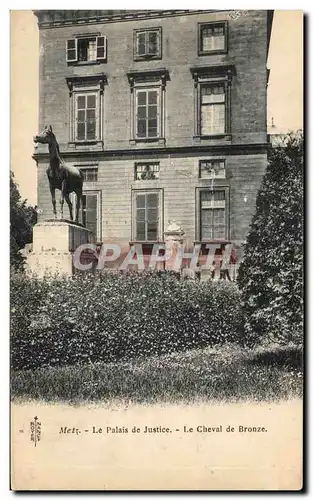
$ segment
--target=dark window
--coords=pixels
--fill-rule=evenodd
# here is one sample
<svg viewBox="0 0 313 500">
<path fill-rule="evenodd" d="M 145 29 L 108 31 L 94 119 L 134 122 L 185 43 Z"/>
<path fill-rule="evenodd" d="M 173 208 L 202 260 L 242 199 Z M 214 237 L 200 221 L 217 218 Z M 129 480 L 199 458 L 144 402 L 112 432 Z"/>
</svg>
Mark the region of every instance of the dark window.
<svg viewBox="0 0 313 500">
<path fill-rule="evenodd" d="M 81 141 L 96 140 L 97 136 L 97 94 L 87 93 L 89 94 L 76 94 L 76 140 Z"/>
<path fill-rule="evenodd" d="M 200 210 L 201 240 L 207 240 L 226 239 L 226 216 L 225 191 L 220 190 L 218 191 L 212 191 L 202 191 L 200 194 Z"/>
<path fill-rule="evenodd" d="M 159 93 L 158 89 L 151 89 L 147 90 L 137 90 L 136 95 L 136 138 L 151 138 L 158 137 L 159 133 Z"/>
<path fill-rule="evenodd" d="M 82 206 L 81 210 L 82 216 L 82 224 L 87 228 L 91 230 L 95 240 L 99 239 L 98 238 L 98 229 L 97 231 L 98 225 L 98 195 L 95 193 L 85 193 L 82 198 Z"/>
<path fill-rule="evenodd" d="M 139 31 L 135 31 L 134 38 L 134 59 L 155 58 L 161 58 L 161 28 L 157 28 L 153 29 Z"/>
<path fill-rule="evenodd" d="M 159 193 L 155 192 L 148 193 L 136 193 L 135 214 L 136 212 L 135 229 L 135 237 L 137 241 L 154 241 L 158 239 L 159 234 Z"/>
<path fill-rule="evenodd" d="M 159 179 L 159 175 L 160 169 L 159 163 L 146 163 L 144 164 L 136 164 L 135 167 L 135 180 L 157 180 Z"/>
<path fill-rule="evenodd" d="M 215 52 L 225 52 L 227 47 L 226 46 L 226 28 L 227 30 L 226 22 L 222 22 L 218 23 L 200 24 L 199 27 L 199 54 L 203 54 Z"/>
</svg>

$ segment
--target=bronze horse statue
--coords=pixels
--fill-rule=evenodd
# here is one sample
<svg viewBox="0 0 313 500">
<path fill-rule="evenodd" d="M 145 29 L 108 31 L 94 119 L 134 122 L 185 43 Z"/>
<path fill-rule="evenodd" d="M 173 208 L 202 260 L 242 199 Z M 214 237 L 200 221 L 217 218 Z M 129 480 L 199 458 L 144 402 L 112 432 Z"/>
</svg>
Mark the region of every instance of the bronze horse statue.
<svg viewBox="0 0 313 500">
<path fill-rule="evenodd" d="M 82 202 L 82 198 L 83 182 L 84 178 L 82 173 L 78 168 L 66 165 L 60 157 L 59 146 L 50 124 L 44 128 L 44 130 L 33 138 L 34 142 L 37 143 L 48 144 L 50 160 L 50 164 L 46 172 L 48 177 L 50 190 L 52 198 L 53 212 L 55 217 L 57 217 L 55 193 L 55 189 L 61 190 L 60 207 L 61 205 L 61 219 L 63 219 L 63 211 L 64 199 L 65 199 L 69 208 L 70 215 L 70 219 L 73 220 L 73 215 L 72 204 L 69 195 L 71 192 L 75 192 L 77 197 L 76 206 L 76 213 L 75 222 L 78 222 L 80 206 Z"/>
</svg>

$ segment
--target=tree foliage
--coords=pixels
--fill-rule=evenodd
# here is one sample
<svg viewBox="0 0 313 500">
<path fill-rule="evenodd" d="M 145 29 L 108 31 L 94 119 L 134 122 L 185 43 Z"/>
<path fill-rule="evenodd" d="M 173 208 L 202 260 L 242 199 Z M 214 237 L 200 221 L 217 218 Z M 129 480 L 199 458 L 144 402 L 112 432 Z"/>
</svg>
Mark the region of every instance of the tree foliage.
<svg viewBox="0 0 313 500">
<path fill-rule="evenodd" d="M 285 136 L 281 143 L 275 147 L 270 148 L 268 166 L 257 196 L 255 213 L 244 250 L 244 256 L 239 268 L 238 283 L 242 291 L 245 320 L 245 333 L 248 341 L 255 343 L 266 339 L 282 343 L 294 342 L 298 344 L 302 343 L 303 322 L 303 135 L 299 132 Z"/>
<path fill-rule="evenodd" d="M 32 239 L 32 227 L 37 221 L 37 213 L 34 207 L 27 205 L 27 201 L 22 199 L 20 194 L 12 172 L 10 174 L 10 264 L 12 269 L 19 270 L 23 269 L 24 259 L 20 251 L 20 250 L 24 248 L 27 243 L 31 243 Z"/>
</svg>

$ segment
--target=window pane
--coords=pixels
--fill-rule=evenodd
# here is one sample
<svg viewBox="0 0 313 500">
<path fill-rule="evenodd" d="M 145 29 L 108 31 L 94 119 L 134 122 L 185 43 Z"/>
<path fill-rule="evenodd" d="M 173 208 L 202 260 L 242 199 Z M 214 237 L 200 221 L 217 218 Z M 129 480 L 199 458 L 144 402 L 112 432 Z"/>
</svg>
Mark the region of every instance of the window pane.
<svg viewBox="0 0 313 500">
<path fill-rule="evenodd" d="M 223 103 L 225 100 L 225 90 L 223 85 L 218 85 L 220 86 L 202 86 L 201 89 L 201 101 L 203 104 L 218 103 Z"/>
<path fill-rule="evenodd" d="M 157 137 L 158 133 L 157 128 L 157 120 L 155 119 L 149 119 L 148 122 L 148 137 Z"/>
<path fill-rule="evenodd" d="M 157 33 L 155 32 L 148 32 L 148 53 L 152 55 L 155 54 L 157 54 L 158 50 L 157 35 Z"/>
<path fill-rule="evenodd" d="M 79 110 L 77 113 L 77 118 L 78 122 L 85 122 L 85 118 L 86 114 L 85 115 L 85 110 Z"/>
<path fill-rule="evenodd" d="M 148 116 L 149 118 L 153 118 L 157 117 L 157 106 L 153 105 L 149 106 L 148 107 Z"/>
<path fill-rule="evenodd" d="M 96 108 L 96 96 L 94 95 L 88 95 L 87 98 L 87 108 L 92 108 L 92 109 Z"/>
<path fill-rule="evenodd" d="M 95 110 L 93 109 L 88 109 L 87 112 L 87 121 L 95 121 L 96 116 L 95 114 Z"/>
<path fill-rule="evenodd" d="M 151 209 L 148 209 L 147 212 L 147 220 L 150 222 L 154 222 L 158 220 L 158 210 L 155 208 Z"/>
<path fill-rule="evenodd" d="M 136 202 L 137 208 L 145 208 L 145 194 L 137 194 L 136 198 Z"/>
<path fill-rule="evenodd" d="M 137 122 L 137 136 L 140 137 L 146 137 L 146 128 L 147 130 L 146 123 L 146 119 L 138 119 Z"/>
<path fill-rule="evenodd" d="M 223 50 L 225 47 L 225 29 L 224 25 L 208 26 L 202 27 L 201 32 L 201 51 L 207 52 L 217 50 Z"/>
<path fill-rule="evenodd" d="M 157 91 L 150 91 L 148 94 L 148 102 L 149 106 L 151 104 L 157 104 L 157 95 L 158 95 Z"/>
<path fill-rule="evenodd" d="M 137 208 L 137 212 L 136 219 L 138 221 L 145 221 L 145 214 L 146 212 L 144 208 Z"/>
<path fill-rule="evenodd" d="M 138 33 L 137 36 L 137 54 L 140 55 L 145 55 L 145 33 Z"/>
<path fill-rule="evenodd" d="M 146 118 L 146 113 L 147 107 L 145 106 L 138 106 L 137 113 L 138 118 Z"/>
<path fill-rule="evenodd" d="M 213 104 L 215 105 L 201 106 L 201 135 L 207 135 L 214 134 L 225 133 L 225 104 Z"/>
<path fill-rule="evenodd" d="M 77 125 L 77 139 L 80 140 L 84 140 L 85 138 L 85 122 L 78 122 Z"/>
<path fill-rule="evenodd" d="M 148 222 L 147 225 L 147 239 L 148 241 L 152 241 L 157 239 L 157 232 L 158 234 L 157 228 L 158 230 L 157 223 L 155 222 Z"/>
<path fill-rule="evenodd" d="M 87 140 L 92 140 L 96 138 L 96 123 L 93 121 L 89 122 L 88 120 L 87 125 Z"/>
<path fill-rule="evenodd" d="M 141 92 L 137 92 L 137 99 L 138 105 L 146 105 L 146 101 L 147 93 L 146 91 L 139 91 Z"/>
<path fill-rule="evenodd" d="M 139 240 L 145 241 L 146 240 L 145 231 L 145 222 L 137 222 L 136 225 L 136 239 Z"/>
<path fill-rule="evenodd" d="M 69 39 L 67 42 L 67 48 L 70 49 L 75 49 L 76 47 L 76 43 L 75 39 Z"/>
<path fill-rule="evenodd" d="M 156 193 L 150 193 L 148 194 L 147 195 L 147 206 L 149 209 L 153 208 L 157 208 L 158 206 L 158 194 Z"/>
<path fill-rule="evenodd" d="M 76 49 L 68 49 L 67 53 L 67 57 L 69 61 L 75 60 L 76 58 Z"/>
<path fill-rule="evenodd" d="M 86 100 L 86 96 L 81 96 L 81 95 L 77 97 L 77 108 L 80 109 L 85 109 L 86 105 L 85 107 Z"/>
</svg>

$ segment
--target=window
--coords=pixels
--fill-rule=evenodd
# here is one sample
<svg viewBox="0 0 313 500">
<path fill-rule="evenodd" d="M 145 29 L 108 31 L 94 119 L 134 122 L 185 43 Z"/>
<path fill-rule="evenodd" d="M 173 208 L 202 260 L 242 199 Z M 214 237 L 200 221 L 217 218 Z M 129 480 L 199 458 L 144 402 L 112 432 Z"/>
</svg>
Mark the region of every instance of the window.
<svg viewBox="0 0 313 500">
<path fill-rule="evenodd" d="M 160 127 L 159 118 L 160 114 L 159 89 L 153 89 L 136 89 L 136 138 L 155 138 L 159 136 Z"/>
<path fill-rule="evenodd" d="M 68 63 L 100 62 L 106 61 L 106 36 L 95 36 L 89 38 L 85 37 L 75 38 L 67 40 L 66 45 L 66 59 Z"/>
<path fill-rule="evenodd" d="M 128 73 L 128 77 L 131 87 L 131 135 L 130 142 L 135 143 L 141 141 L 152 141 L 165 142 L 164 136 L 165 96 L 165 84 L 168 77 L 168 71 L 164 69 L 148 71 Z"/>
<path fill-rule="evenodd" d="M 101 74 L 84 77 L 73 76 L 66 79 L 69 89 L 69 113 L 70 117 L 69 130 L 69 142 L 78 143 L 97 143 L 102 141 L 103 133 L 103 118 L 104 114 L 103 109 L 104 105 L 103 94 L 106 81 L 105 75 Z"/>
<path fill-rule="evenodd" d="M 217 136 L 230 140 L 231 126 L 231 85 L 233 76 L 236 74 L 234 65 L 217 64 L 208 66 L 190 68 L 195 84 L 194 100 L 195 122 L 195 126 L 194 137 L 199 139 L 204 138 L 204 139 Z"/>
<path fill-rule="evenodd" d="M 225 160 L 214 159 L 212 160 L 201 160 L 199 164 L 199 178 L 204 179 L 225 178 Z"/>
<path fill-rule="evenodd" d="M 101 210 L 100 203 L 100 192 L 84 191 L 82 199 L 82 205 L 80 209 L 80 222 L 87 228 L 92 231 L 94 241 L 98 241 L 101 239 L 100 224 L 101 224 L 100 217 Z"/>
<path fill-rule="evenodd" d="M 226 199 L 225 190 L 202 190 L 200 193 L 200 240 L 218 240 L 220 239 L 225 240 L 227 236 L 226 219 Z"/>
<path fill-rule="evenodd" d="M 134 30 L 134 60 L 147 59 L 161 59 L 161 28 L 150 28 L 152 29 L 140 30 Z"/>
<path fill-rule="evenodd" d="M 97 94 L 93 93 L 86 94 L 76 94 L 75 104 L 76 136 L 76 141 L 87 141 L 96 140 L 97 136 Z"/>
<path fill-rule="evenodd" d="M 84 182 L 97 182 L 98 180 L 98 169 L 96 168 L 91 167 L 93 168 L 84 167 L 86 168 L 80 167 L 78 165 L 78 167 L 83 174 L 84 176 Z"/>
<path fill-rule="evenodd" d="M 224 84 L 202 84 L 200 88 L 200 118 L 201 122 L 200 129 L 200 135 L 208 135 L 223 134 L 226 132 L 225 127 L 225 101 L 226 103 L 225 94 L 225 88 Z"/>
<path fill-rule="evenodd" d="M 199 55 L 204 55 L 214 53 L 222 53 L 227 51 L 227 24 L 226 20 L 221 22 L 211 23 L 204 23 L 199 24 L 198 39 L 199 46 L 198 51 Z"/>
<path fill-rule="evenodd" d="M 159 175 L 160 169 L 159 163 L 141 163 L 135 165 L 135 180 L 157 180 L 159 179 Z"/>
<path fill-rule="evenodd" d="M 161 235 L 161 219 L 160 215 L 161 203 L 161 190 L 156 191 L 135 191 L 133 195 L 134 197 L 134 208 L 133 229 L 133 233 L 135 241 L 142 241 L 146 242 L 159 240 Z"/>
</svg>

